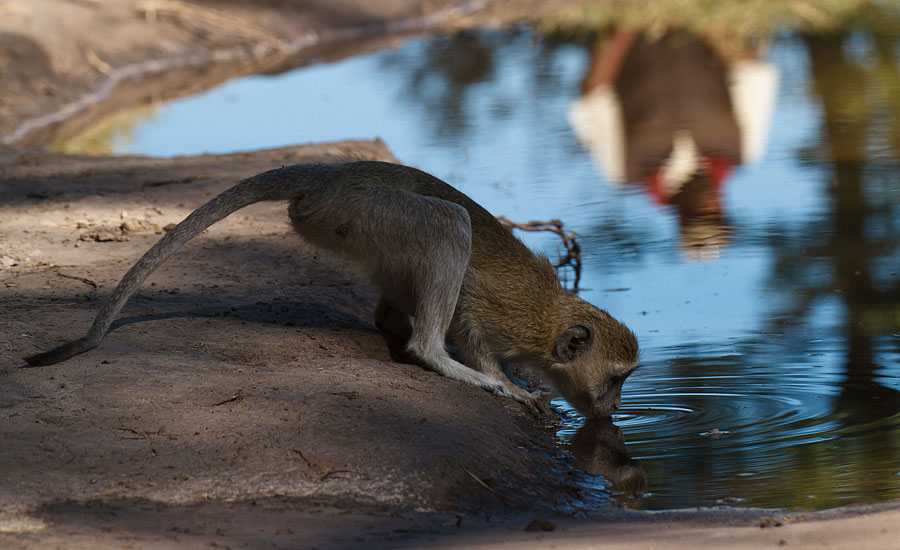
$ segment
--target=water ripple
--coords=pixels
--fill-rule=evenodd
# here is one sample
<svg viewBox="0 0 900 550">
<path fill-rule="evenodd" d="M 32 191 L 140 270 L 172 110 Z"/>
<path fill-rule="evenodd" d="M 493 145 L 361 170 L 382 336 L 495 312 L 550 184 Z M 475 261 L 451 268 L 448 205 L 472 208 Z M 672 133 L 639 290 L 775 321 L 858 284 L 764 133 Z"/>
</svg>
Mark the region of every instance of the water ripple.
<svg viewBox="0 0 900 550">
<path fill-rule="evenodd" d="M 641 500 L 629 500 L 630 505 L 651 508 L 675 508 L 687 505 L 726 503 L 767 507 L 822 508 L 841 504 L 853 491 L 847 486 L 866 485 L 874 478 L 893 480 L 882 485 L 878 499 L 900 497 L 900 480 L 887 474 L 896 471 L 900 447 L 891 437 L 900 427 L 898 391 L 876 383 L 852 384 L 829 373 L 795 378 L 784 384 L 772 383 L 779 378 L 764 369 L 750 376 L 737 376 L 707 371 L 702 378 L 646 375 L 654 369 L 646 369 L 637 380 L 627 382 L 622 407 L 613 417 L 614 424 L 620 428 L 630 456 L 643 464 L 649 475 L 649 496 Z M 553 403 L 570 416 L 558 434 L 563 441 L 571 441 L 586 425 L 563 400 Z M 847 404 L 848 399 L 868 399 L 883 406 L 858 407 L 858 403 Z M 725 368 L 716 359 L 705 363 L 705 369 Z M 834 475 L 842 476 L 841 487 L 832 487 Z M 781 378 L 790 378 L 790 367 L 780 371 Z M 864 469 L 856 465 L 860 460 L 867 463 Z"/>
</svg>

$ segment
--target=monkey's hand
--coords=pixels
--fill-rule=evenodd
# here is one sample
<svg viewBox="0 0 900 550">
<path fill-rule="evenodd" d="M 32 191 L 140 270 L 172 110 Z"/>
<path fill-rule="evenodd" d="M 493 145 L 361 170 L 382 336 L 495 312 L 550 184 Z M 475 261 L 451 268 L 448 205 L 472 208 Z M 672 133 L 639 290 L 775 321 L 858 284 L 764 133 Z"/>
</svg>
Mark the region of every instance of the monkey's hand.
<svg viewBox="0 0 900 550">
<path fill-rule="evenodd" d="M 496 395 L 512 399 L 524 405 L 529 412 L 538 417 L 545 415 L 550 413 L 550 409 L 539 396 L 535 395 L 520 387 L 507 381 L 502 381 L 480 372 L 474 371 L 480 381 L 474 384 Z M 471 369 L 465 369 L 471 372 Z"/>
<path fill-rule="evenodd" d="M 530 392 L 518 386 L 512 385 L 506 386 L 510 392 L 510 397 L 523 405 L 529 412 L 537 417 L 547 416 L 551 410 L 541 397 Z"/>
</svg>

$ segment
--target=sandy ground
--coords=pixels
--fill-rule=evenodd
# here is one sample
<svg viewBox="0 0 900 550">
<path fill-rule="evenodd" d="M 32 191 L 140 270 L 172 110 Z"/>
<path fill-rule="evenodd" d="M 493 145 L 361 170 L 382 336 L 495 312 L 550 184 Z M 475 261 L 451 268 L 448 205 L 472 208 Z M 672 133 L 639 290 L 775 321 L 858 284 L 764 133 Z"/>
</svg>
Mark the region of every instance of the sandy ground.
<svg viewBox="0 0 900 550">
<path fill-rule="evenodd" d="M 554 417 L 536 418 L 514 403 L 392 359 L 386 342 L 370 321 L 376 293 L 346 265 L 318 255 L 289 232 L 282 204 L 259 204 L 240 211 L 195 239 L 151 277 L 99 348 L 52 367 L 25 369 L 20 358 L 83 334 L 103 297 L 128 267 L 172 223 L 238 179 L 276 165 L 361 158 L 393 159 L 382 142 L 344 142 L 229 155 L 173 159 L 97 158 L 8 153 L 0 156 L 0 449 L 0 548 L 173 548 L 177 547 L 282 548 L 607 548 L 612 540 L 617 548 L 756 548 L 786 544 L 799 548 L 889 548 L 898 541 L 899 511 L 891 508 L 804 517 L 740 510 L 670 514 L 624 512 L 612 505 L 599 506 L 590 520 L 567 517 L 584 497 L 565 458 L 554 448 Z M 524 531 L 532 519 L 553 519 L 555 531 Z"/>
<path fill-rule="evenodd" d="M 554 3 L 531 0 L 500 1 L 407 0 L 310 2 L 225 0 L 177 3 L 160 0 L 0 0 L 0 139 L 0 255 L 0 549 L 9 548 L 711 548 L 899 548 L 897 505 L 800 515 L 741 510 L 641 513 L 598 504 L 589 518 L 570 517 L 588 497 L 554 440 L 555 417 L 534 418 L 515 404 L 396 360 L 370 320 L 376 294 L 344 264 L 318 255 L 289 232 L 282 204 L 260 204 L 245 209 L 198 237 L 156 273 L 129 305 L 101 347 L 57 366 L 23 370 L 21 358 L 83 334 L 102 299 L 130 265 L 173 223 L 238 179 L 283 164 L 356 158 L 394 159 L 381 142 L 344 142 L 229 155 L 170 159 L 78 157 L 46 154 L 34 148 L 113 110 L 202 89 L 239 74 L 270 72 L 383 46 L 409 32 L 479 24 L 496 24 L 536 14 Z M 224 9 L 238 19 L 218 20 L 203 9 Z M 537 518 L 553 531 L 525 530 Z"/>
<path fill-rule="evenodd" d="M 133 261 L 158 239 L 164 228 L 240 178 L 278 165 L 357 158 L 392 159 L 381 142 L 347 142 L 244 154 L 175 159 L 89 158 L 19 155 L 0 167 L 0 283 L 3 289 L 0 323 L 0 465 L 0 508 L 10 517 L 40 509 L 55 513 L 61 503 L 163 503 L 172 505 L 309 497 L 348 504 L 430 511 L 483 512 L 570 500 L 578 492 L 553 458 L 553 418 L 534 418 L 512 402 L 442 378 L 416 366 L 392 361 L 386 342 L 370 321 L 376 295 L 348 266 L 317 256 L 289 231 L 283 204 L 255 204 L 210 229 L 159 270 L 123 312 L 122 319 L 99 349 L 51 367 L 23 370 L 21 357 L 78 336 L 88 327 L 100 300 Z"/>
</svg>

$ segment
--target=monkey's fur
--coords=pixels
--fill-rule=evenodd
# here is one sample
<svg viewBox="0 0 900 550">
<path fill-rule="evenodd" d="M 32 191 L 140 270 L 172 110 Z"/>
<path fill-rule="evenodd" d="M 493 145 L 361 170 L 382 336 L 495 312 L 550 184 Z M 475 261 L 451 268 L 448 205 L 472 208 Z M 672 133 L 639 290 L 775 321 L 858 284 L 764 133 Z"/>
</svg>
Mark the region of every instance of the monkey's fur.
<svg viewBox="0 0 900 550">
<path fill-rule="evenodd" d="M 348 258 L 362 266 L 382 293 L 374 315 L 377 328 L 406 341 L 406 351 L 426 367 L 442 375 L 514 399 L 536 409 L 546 410 L 542 400 L 511 383 L 502 372 L 501 362 L 525 362 L 542 370 L 571 404 L 588 416 L 608 416 L 619 406 L 622 383 L 635 367 L 639 349 L 633 333 L 604 311 L 564 291 L 547 258 L 536 256 L 482 207 L 443 181 L 416 169 L 388 163 L 367 161 L 336 165 L 308 164 L 276 169 L 245 179 L 199 208 L 169 232 L 130 269 L 101 308 L 86 337 L 25 359 L 32 366 L 54 364 L 97 346 L 128 299 L 154 270 L 187 241 L 238 209 L 260 201 L 289 200 L 289 216 L 295 230 L 314 245 Z M 462 363 L 452 359 L 444 344 L 453 344 Z"/>
</svg>

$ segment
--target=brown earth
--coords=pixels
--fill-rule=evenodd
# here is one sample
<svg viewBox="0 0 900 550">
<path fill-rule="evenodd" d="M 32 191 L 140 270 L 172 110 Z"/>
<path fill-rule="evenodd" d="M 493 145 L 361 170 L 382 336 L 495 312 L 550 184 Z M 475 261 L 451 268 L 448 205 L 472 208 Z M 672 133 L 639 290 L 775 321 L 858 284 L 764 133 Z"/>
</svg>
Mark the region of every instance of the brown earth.
<svg viewBox="0 0 900 550">
<path fill-rule="evenodd" d="M 318 256 L 289 231 L 283 204 L 256 204 L 227 219 L 188 245 L 149 280 L 100 348 L 49 368 L 22 369 L 22 357 L 79 336 L 89 325 L 102 296 L 171 223 L 239 179 L 278 165 L 362 158 L 392 160 L 382 142 L 347 142 L 240 154 L 173 159 L 64 157 L 21 155 L 0 166 L 0 282 L 3 288 L 0 327 L 0 415 L 1 508 L 9 518 L 38 509 L 57 510 L 61 503 L 117 502 L 178 504 L 308 497 L 355 505 L 466 512 L 529 507 L 534 502 L 566 502 L 578 492 L 553 458 L 552 418 L 534 418 L 512 402 L 448 380 L 415 366 L 392 361 L 386 342 L 370 322 L 376 292 L 354 276 L 349 266 Z"/>
<path fill-rule="evenodd" d="M 588 520 L 565 519 L 586 497 L 554 443 L 554 418 L 535 418 L 512 402 L 392 359 L 385 341 L 370 321 L 375 291 L 352 275 L 351 266 L 317 255 L 289 231 L 282 203 L 250 206 L 206 231 L 165 264 L 130 302 L 99 348 L 52 367 L 23 368 L 22 357 L 84 334 L 104 294 L 169 225 L 240 178 L 282 164 L 352 159 L 393 159 L 383 142 L 335 143 L 229 155 L 170 159 L 77 157 L 36 154 L 0 155 L 0 460 L 0 548 L 157 548 L 206 547 L 251 548 L 599 548 L 614 539 L 617 548 L 756 548 L 789 543 L 792 548 L 889 548 L 898 540 L 897 507 L 787 516 L 763 511 L 720 510 L 661 514 L 622 511 L 612 505 L 596 507 Z M 554 532 L 523 530 L 535 517 L 556 521 Z M 849 515 L 826 522 L 800 521 Z"/>
<path fill-rule="evenodd" d="M 46 154 L 35 149 L 114 110 L 196 91 L 243 73 L 276 72 L 322 59 L 332 59 L 387 45 L 411 32 L 505 22 L 534 15 L 558 2 L 432 0 L 322 1 L 0 0 L 0 140 L 17 148 L 0 149 L 0 548 L 587 548 L 897 548 L 897 506 L 836 511 L 805 516 L 741 510 L 641 513 L 604 506 L 586 520 L 558 517 L 557 512 L 571 513 L 585 496 L 554 442 L 554 418 L 534 418 L 515 404 L 393 359 L 370 319 L 376 293 L 342 263 L 317 255 L 289 232 L 283 204 L 260 204 L 243 210 L 198 237 L 157 272 L 128 306 L 101 347 L 56 366 L 23 370 L 21 358 L 83 334 L 104 295 L 168 226 L 238 179 L 283 164 L 356 158 L 393 159 L 383 142 L 347 142 L 226 155 L 171 159 L 78 157 Z M 556 521 L 553 532 L 523 530 L 535 517 Z"/>
</svg>

